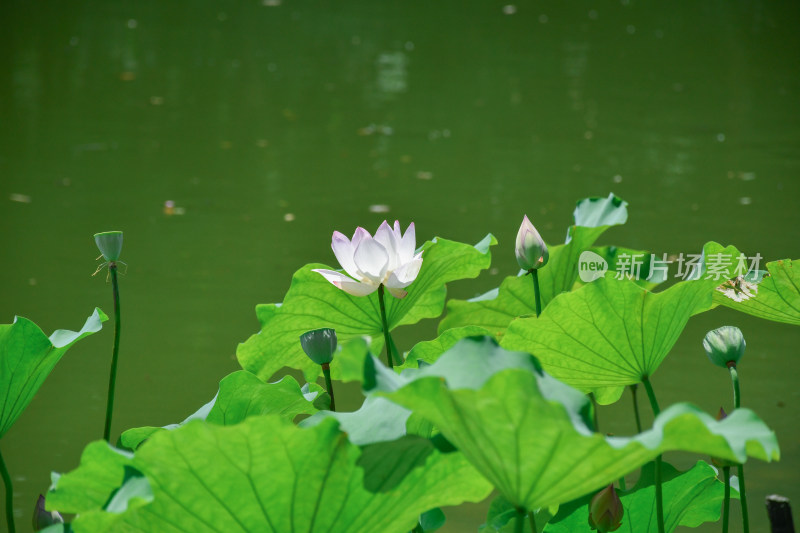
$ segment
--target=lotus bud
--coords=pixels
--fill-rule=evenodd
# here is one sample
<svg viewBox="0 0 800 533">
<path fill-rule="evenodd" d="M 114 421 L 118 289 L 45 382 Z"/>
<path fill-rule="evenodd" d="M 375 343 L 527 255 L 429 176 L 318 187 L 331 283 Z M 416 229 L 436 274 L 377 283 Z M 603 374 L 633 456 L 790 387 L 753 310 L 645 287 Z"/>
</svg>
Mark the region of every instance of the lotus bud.
<svg viewBox="0 0 800 533">
<path fill-rule="evenodd" d="M 525 215 L 517 235 L 516 241 L 515 252 L 518 263 L 523 270 L 529 271 L 539 269 L 547 264 L 549 257 L 549 253 L 546 245 L 541 237 L 526 215 Z"/>
<path fill-rule="evenodd" d="M 736 364 L 744 353 L 746 345 L 744 338 L 740 329 L 733 326 L 724 326 L 707 333 L 703 341 L 703 346 L 708 356 L 712 363 L 723 368 L 727 368 L 729 363 Z"/>
<path fill-rule="evenodd" d="M 728 460 L 711 456 L 711 461 L 713 465 L 719 468 L 736 466 L 738 463 L 733 462 Z M 727 414 L 721 406 L 720 409 L 716 416 L 716 421 L 721 421 L 727 418 Z"/>
<path fill-rule="evenodd" d="M 106 261 L 113 262 L 119 260 L 123 239 L 123 233 L 120 231 L 110 231 L 108 232 L 98 233 L 94 235 L 95 241 L 103 257 Z"/>
<path fill-rule="evenodd" d="M 624 510 L 621 501 L 617 495 L 612 484 L 600 491 L 593 497 L 589 505 L 589 516 L 588 521 L 591 529 L 604 533 L 617 530 L 621 526 Z"/>
<path fill-rule="evenodd" d="M 51 525 L 55 524 L 64 523 L 63 517 L 56 511 L 45 511 L 45 497 L 40 494 L 36 503 L 33 515 L 33 520 L 32 522 L 34 531 L 39 531 Z"/>
<path fill-rule="evenodd" d="M 327 328 L 323 328 L 307 332 L 300 336 L 301 345 L 304 351 L 311 360 L 320 365 L 328 364 L 332 361 L 337 345 L 337 337 L 334 329 Z"/>
</svg>

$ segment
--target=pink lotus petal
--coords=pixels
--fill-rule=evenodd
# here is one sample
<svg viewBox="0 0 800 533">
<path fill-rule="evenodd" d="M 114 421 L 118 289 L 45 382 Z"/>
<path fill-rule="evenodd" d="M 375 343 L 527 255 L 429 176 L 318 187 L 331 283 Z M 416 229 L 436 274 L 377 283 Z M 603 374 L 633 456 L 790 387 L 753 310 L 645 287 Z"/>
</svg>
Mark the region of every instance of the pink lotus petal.
<svg viewBox="0 0 800 533">
<path fill-rule="evenodd" d="M 356 281 L 347 276 L 335 271 L 324 269 L 313 269 L 312 271 L 320 274 L 331 283 L 338 288 L 354 296 L 365 296 L 377 290 L 378 286 Z"/>
<path fill-rule="evenodd" d="M 355 251 L 354 260 L 362 279 L 366 278 L 371 282 L 377 285 L 382 282 L 387 272 L 389 257 L 386 249 L 379 243 L 372 238 L 368 238 L 361 241 Z"/>
<path fill-rule="evenodd" d="M 353 258 L 354 252 L 354 248 L 349 239 L 344 234 L 334 230 L 331 247 L 339 263 L 346 272 L 351 276 L 355 278 L 357 277 L 357 268 Z"/>
</svg>

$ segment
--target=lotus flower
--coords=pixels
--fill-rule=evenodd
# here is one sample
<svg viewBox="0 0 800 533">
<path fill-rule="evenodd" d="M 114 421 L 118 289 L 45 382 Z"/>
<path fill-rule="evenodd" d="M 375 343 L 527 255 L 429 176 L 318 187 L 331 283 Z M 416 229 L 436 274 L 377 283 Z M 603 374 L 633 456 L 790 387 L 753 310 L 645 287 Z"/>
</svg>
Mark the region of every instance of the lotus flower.
<svg viewBox="0 0 800 533">
<path fill-rule="evenodd" d="M 515 252 L 518 263 L 523 270 L 529 271 L 539 269 L 547 264 L 549 257 L 549 253 L 546 245 L 536 229 L 525 214 L 517 236 L 515 248 Z"/>
<path fill-rule="evenodd" d="M 334 231 L 331 246 L 338 261 L 348 276 L 336 271 L 324 269 L 313 269 L 335 286 L 354 296 L 363 296 L 373 293 L 382 285 L 395 297 L 403 298 L 408 294 L 404 289 L 416 279 L 422 263 L 422 252 L 415 253 L 415 234 L 414 223 L 410 224 L 405 233 L 401 234 L 400 223 L 396 220 L 392 229 L 385 220 L 378 229 L 373 237 L 364 229 L 358 226 L 351 240 L 338 231 Z"/>
</svg>

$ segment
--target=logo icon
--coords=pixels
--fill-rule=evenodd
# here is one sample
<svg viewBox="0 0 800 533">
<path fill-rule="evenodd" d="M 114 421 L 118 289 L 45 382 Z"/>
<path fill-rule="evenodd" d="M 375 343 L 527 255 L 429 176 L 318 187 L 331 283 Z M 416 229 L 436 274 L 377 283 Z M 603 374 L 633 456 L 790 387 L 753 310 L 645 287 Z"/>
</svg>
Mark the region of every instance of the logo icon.
<svg viewBox="0 0 800 533">
<path fill-rule="evenodd" d="M 588 250 L 586 250 L 580 254 L 578 264 L 579 272 L 579 276 L 582 282 L 589 283 L 604 276 L 608 269 L 608 263 L 603 257 L 598 254 Z"/>
</svg>

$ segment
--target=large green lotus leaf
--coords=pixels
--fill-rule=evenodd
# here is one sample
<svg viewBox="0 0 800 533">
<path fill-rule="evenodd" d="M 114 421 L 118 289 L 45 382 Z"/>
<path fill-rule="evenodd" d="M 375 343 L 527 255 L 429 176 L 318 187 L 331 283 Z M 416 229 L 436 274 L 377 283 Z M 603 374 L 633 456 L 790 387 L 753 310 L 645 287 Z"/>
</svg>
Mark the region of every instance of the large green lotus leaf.
<svg viewBox="0 0 800 533">
<path fill-rule="evenodd" d="M 408 368 L 417 368 L 425 364 L 432 364 L 445 352 L 451 348 L 463 338 L 492 335 L 488 330 L 478 326 L 467 326 L 465 327 L 454 328 L 443 331 L 436 339 L 428 341 L 422 341 L 413 346 L 407 355 L 405 362 L 397 369 L 402 371 Z"/>
<path fill-rule="evenodd" d="M 155 433 L 164 430 L 173 430 L 194 420 L 202 420 L 221 425 L 232 425 L 240 422 L 250 416 L 275 414 L 289 421 L 302 414 L 311 415 L 320 409 L 329 407 L 329 398 L 317 384 L 309 384 L 302 388 L 292 376 L 286 376 L 277 382 L 267 383 L 248 371 L 236 371 L 221 380 L 218 393 L 213 399 L 179 424 L 172 424 L 162 427 L 143 427 L 130 429 L 122 433 L 119 444 L 128 449 L 135 449 Z"/>
<path fill-rule="evenodd" d="M 250 417 L 236 426 L 218 426 L 195 421 L 173 431 L 157 433 L 138 450 L 128 464 L 147 477 L 154 498 L 146 505 L 129 506 L 127 511 L 115 514 L 115 522 L 104 529 L 93 516 L 107 514 L 94 500 L 87 499 L 72 510 L 80 513 L 71 525 L 76 533 L 115 532 L 262 532 L 407 532 L 416 524 L 421 513 L 441 505 L 453 505 L 483 499 L 492 488 L 479 476 L 471 475 L 472 467 L 457 453 L 443 454 L 434 449 L 401 480 L 391 479 L 391 490 L 381 485 L 375 493 L 365 488 L 364 469 L 357 464 L 363 453 L 339 429 L 335 420 L 327 420 L 312 428 L 301 429 L 275 416 Z M 60 509 L 64 501 L 81 500 L 82 490 L 76 482 L 65 488 L 67 481 L 82 474 L 87 465 L 84 461 L 79 469 L 61 477 L 47 499 L 48 508 Z M 100 468 L 117 469 L 116 464 L 102 462 Z"/>
<path fill-rule="evenodd" d="M 702 280 L 680 282 L 657 294 L 643 289 L 628 279 L 617 280 L 613 273 L 607 273 L 606 277 L 598 279 L 573 292 L 562 294 L 545 309 L 540 317 L 525 317 L 513 321 L 501 343 L 505 348 L 532 352 L 551 375 L 581 390 L 598 392 L 598 402 L 604 398 L 603 389 L 609 387 L 617 389 L 637 383 L 652 375 L 672 348 L 690 317 L 711 307 L 714 281 Z"/>
<path fill-rule="evenodd" d="M 746 283 L 751 287 L 756 286 L 756 290 L 751 290 L 754 296 L 742 299 L 743 292 L 737 290 L 734 281 L 722 285 L 715 291 L 713 299 L 715 303 L 749 314 L 762 318 L 778 322 L 800 325 L 800 274 L 795 270 L 791 258 L 767 263 L 766 267 L 769 275 L 764 277 L 752 284 Z"/>
<path fill-rule="evenodd" d="M 680 472 L 668 463 L 662 462 L 662 496 L 664 504 L 664 519 L 665 531 L 672 532 L 679 526 L 696 527 L 705 522 L 713 522 L 719 520 L 724 491 L 723 483 L 717 480 L 715 470 L 705 462 L 700 461 L 687 472 Z M 642 467 L 642 472 L 636 485 L 629 490 L 616 490 L 624 509 L 622 524 L 616 531 L 620 533 L 656 533 L 658 529 L 655 504 L 654 463 L 648 463 Z M 548 524 L 544 531 L 548 533 L 563 533 L 590 532 L 588 521 L 588 508 L 592 495 L 588 495 L 562 506 L 557 514 Z M 738 498 L 738 493 L 732 490 L 732 497 Z"/>
<path fill-rule="evenodd" d="M 303 427 L 312 427 L 329 418 L 335 418 L 339 423 L 340 429 L 346 432 L 350 441 L 359 446 L 385 441 L 393 441 L 406 435 L 406 425 L 411 412 L 407 409 L 386 399 L 375 396 L 369 396 L 358 410 L 353 412 L 332 412 L 328 411 L 320 412 L 302 421 L 299 425 Z"/>
<path fill-rule="evenodd" d="M 237 356 L 242 367 L 266 380 L 284 366 L 303 370 L 307 381 L 314 381 L 320 373 L 320 367 L 311 361 L 302 350 L 299 340 L 300 335 L 310 330 L 326 327 L 335 329 L 340 343 L 352 338 L 367 335 L 373 337 L 371 347 L 377 354 L 382 346 L 383 337 L 377 292 L 365 297 L 353 296 L 335 287 L 312 269 L 329 267 L 319 264 L 310 264 L 295 272 L 283 305 L 258 306 L 257 314 L 262 324 L 262 330 L 237 347 Z M 426 242 L 423 248 L 423 263 L 418 277 L 407 289 L 408 295 L 401 300 L 386 294 L 386 314 L 390 330 L 405 324 L 413 324 L 424 318 L 432 318 L 441 314 L 446 296 L 446 283 L 460 279 L 475 277 L 490 264 L 491 256 L 489 248 L 497 242 L 491 234 L 474 246 L 442 239 Z M 338 378 L 336 369 L 332 368 L 334 378 Z"/>
<path fill-rule="evenodd" d="M 0 438 L 6 433 L 30 402 L 46 378 L 67 350 L 77 341 L 100 330 L 104 321 L 109 318 L 97 307 L 79 332 L 58 329 L 48 338 L 36 324 L 23 317 L 15 317 L 13 323 L 0 325 L 0 396 L 2 403 L 0 410 Z"/>
<path fill-rule="evenodd" d="M 603 232 L 613 225 L 622 224 L 627 218 L 627 203 L 611 194 L 608 198 L 591 198 L 580 201 L 575 211 L 575 225 L 569 227 L 567 244 L 549 247 L 550 257 L 547 265 L 538 271 L 541 303 L 544 309 L 560 292 L 570 291 L 578 278 L 578 261 L 581 253 L 592 245 Z M 535 298 L 532 279 L 527 274 L 506 277 L 499 287 L 468 301 L 450 300 L 447 305 L 447 314 L 438 327 L 440 334 L 448 329 L 474 325 L 486 329 L 497 339 L 501 339 L 511 321 L 520 316 L 535 314 Z"/>
<path fill-rule="evenodd" d="M 587 423 L 590 405 L 585 395 L 529 365 L 519 352 L 506 352 L 489 342 L 466 339 L 440 357 L 436 363 L 414 372 L 408 370 L 399 376 L 376 371 L 374 391 L 430 420 L 453 445 L 515 506 L 530 509 L 555 505 L 569 501 L 603 486 L 643 465 L 665 451 L 678 450 L 707 454 L 742 462 L 748 455 L 767 460 L 779 457 L 775 435 L 750 411 L 738 409 L 720 423 L 691 405 L 681 404 L 668 408 L 656 418 L 653 429 L 630 438 L 608 437 L 591 431 Z"/>
</svg>

